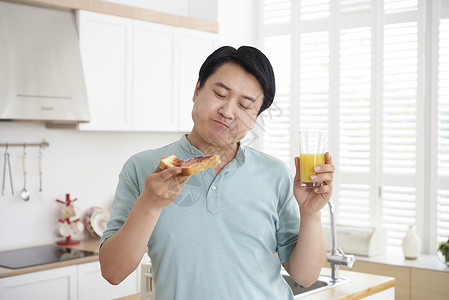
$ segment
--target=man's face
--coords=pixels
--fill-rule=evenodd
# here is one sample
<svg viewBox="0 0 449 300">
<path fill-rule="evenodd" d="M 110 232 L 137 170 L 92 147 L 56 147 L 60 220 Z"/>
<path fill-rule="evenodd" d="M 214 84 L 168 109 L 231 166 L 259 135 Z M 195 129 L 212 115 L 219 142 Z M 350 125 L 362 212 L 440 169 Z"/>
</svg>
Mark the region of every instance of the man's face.
<svg viewBox="0 0 449 300">
<path fill-rule="evenodd" d="M 192 112 L 192 117 L 195 125 L 194 129 L 198 132 L 202 140 L 207 143 L 216 146 L 229 146 L 233 147 L 246 135 L 248 131 L 254 128 L 258 113 L 263 103 L 263 91 L 259 83 L 255 77 L 236 64 L 232 63 L 223 63 L 206 81 L 201 90 L 198 83 L 194 95 L 194 106 Z"/>
</svg>

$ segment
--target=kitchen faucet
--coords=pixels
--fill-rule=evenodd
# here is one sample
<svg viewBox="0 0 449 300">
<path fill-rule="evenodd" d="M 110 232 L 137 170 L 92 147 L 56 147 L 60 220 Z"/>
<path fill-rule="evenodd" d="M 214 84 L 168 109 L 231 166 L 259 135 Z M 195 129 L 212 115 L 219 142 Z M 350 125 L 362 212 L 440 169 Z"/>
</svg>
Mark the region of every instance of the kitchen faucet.
<svg viewBox="0 0 449 300">
<path fill-rule="evenodd" d="M 331 251 L 327 253 L 327 260 L 330 264 L 332 272 L 331 277 L 332 275 L 332 283 L 336 283 L 338 280 L 338 273 L 339 265 L 348 266 L 346 267 L 351 268 L 355 262 L 356 258 L 352 255 L 346 255 L 341 249 L 337 247 L 337 237 L 335 221 L 335 217 L 334 206 L 332 200 L 329 200 L 328 203 L 330 210 L 331 231 L 332 239 L 332 247 Z"/>
</svg>

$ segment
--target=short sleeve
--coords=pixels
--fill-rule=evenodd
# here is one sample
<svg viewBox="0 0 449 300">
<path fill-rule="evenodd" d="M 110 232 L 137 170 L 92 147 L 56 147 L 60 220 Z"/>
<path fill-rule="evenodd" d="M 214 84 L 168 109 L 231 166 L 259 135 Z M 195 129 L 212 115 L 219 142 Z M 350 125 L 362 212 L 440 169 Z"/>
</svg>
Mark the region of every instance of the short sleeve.
<svg viewBox="0 0 449 300">
<path fill-rule="evenodd" d="M 127 161 L 121 171 L 112 207 L 110 213 L 110 218 L 107 224 L 107 228 L 102 235 L 100 242 L 100 247 L 110 237 L 122 227 L 140 194 L 139 188 L 137 181 L 133 175 L 134 165 L 131 161 Z"/>
<path fill-rule="evenodd" d="M 277 251 L 282 264 L 289 260 L 291 253 L 296 245 L 299 232 L 300 220 L 299 207 L 293 193 L 293 180 L 290 175 L 287 181 L 279 193 L 279 206 L 278 210 L 279 218 L 279 223 L 276 235 L 277 241 Z"/>
</svg>

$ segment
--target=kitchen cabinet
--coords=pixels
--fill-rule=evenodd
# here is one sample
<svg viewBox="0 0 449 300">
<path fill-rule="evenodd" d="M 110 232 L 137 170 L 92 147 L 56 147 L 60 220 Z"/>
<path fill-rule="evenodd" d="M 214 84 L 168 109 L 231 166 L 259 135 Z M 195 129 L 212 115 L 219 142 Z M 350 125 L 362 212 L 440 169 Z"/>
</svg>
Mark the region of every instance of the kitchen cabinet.
<svg viewBox="0 0 449 300">
<path fill-rule="evenodd" d="M 134 21 L 134 70 L 133 92 L 134 90 L 133 117 L 133 130 L 177 131 L 177 113 L 175 99 L 175 69 L 176 32 L 168 26 L 141 21 Z"/>
<path fill-rule="evenodd" d="M 178 126 L 179 131 L 190 131 L 193 126 L 193 122 L 191 118 L 191 113 L 193 105 L 193 96 L 199 73 L 200 68 L 205 59 L 216 49 L 216 39 L 214 34 L 201 32 L 182 28 L 179 40 L 178 69 L 177 73 L 178 91 Z"/>
<path fill-rule="evenodd" d="M 0 299 L 9 300 L 21 299 L 46 300 L 87 300 L 91 299 L 102 300 L 106 300 L 137 293 L 140 289 L 140 272 L 139 267 L 120 284 L 115 286 L 110 284 L 102 278 L 98 260 L 91 262 L 24 274 L 0 278 Z"/>
<path fill-rule="evenodd" d="M 395 299 L 399 300 L 404 299 L 410 299 L 410 269 L 407 267 L 403 267 L 390 265 L 386 265 L 368 262 L 361 261 L 357 261 L 354 265 L 351 271 L 353 271 L 372 274 L 384 276 L 390 276 L 396 278 L 395 295 Z"/>
<path fill-rule="evenodd" d="M 0 299 L 9 300 L 22 299 L 45 300 L 72 300 L 77 299 L 77 266 L 69 266 L 67 267 L 54 269 L 13 276 L 0 279 Z"/>
<path fill-rule="evenodd" d="M 432 270 L 403 266 L 398 266 L 394 265 L 363 261 L 358 260 L 354 265 L 351 271 L 359 272 L 378 275 L 395 277 L 396 281 L 395 298 L 397 300 L 414 300 L 447 299 L 449 292 L 449 272 Z M 343 267 L 342 267 L 342 269 L 348 269 Z"/>
<path fill-rule="evenodd" d="M 86 130 L 131 130 L 132 92 L 130 86 L 132 78 L 131 54 L 133 27 L 133 23 L 131 19 L 84 11 L 78 11 L 78 23 L 81 55 L 85 77 L 88 101 L 91 115 L 91 122 L 87 124 L 81 124 L 79 129 Z"/>
<path fill-rule="evenodd" d="M 449 272 L 444 272 L 427 270 L 419 269 L 411 269 L 411 300 L 434 300 L 449 299 Z"/>
<path fill-rule="evenodd" d="M 99 262 L 94 262 L 77 265 L 78 289 L 78 299 L 81 300 L 87 299 L 103 300 L 107 300 L 128 295 L 133 294 L 140 290 L 140 268 L 138 268 L 123 281 L 118 285 L 111 285 L 101 276 L 101 272 Z"/>
<path fill-rule="evenodd" d="M 88 99 L 91 110 L 91 123 L 79 125 L 79 130 L 122 131 L 167 131 L 174 132 L 191 130 L 193 124 L 190 116 L 193 94 L 200 66 L 207 56 L 217 47 L 217 34 L 208 32 L 160 24 L 85 11 L 78 11 L 81 54 L 86 77 Z"/>
</svg>

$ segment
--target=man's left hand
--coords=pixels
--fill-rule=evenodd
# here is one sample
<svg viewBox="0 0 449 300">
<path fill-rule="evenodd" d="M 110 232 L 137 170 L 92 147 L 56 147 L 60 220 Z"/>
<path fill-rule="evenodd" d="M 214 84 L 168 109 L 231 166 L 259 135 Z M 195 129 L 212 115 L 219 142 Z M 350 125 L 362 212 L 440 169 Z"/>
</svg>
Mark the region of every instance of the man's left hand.
<svg viewBox="0 0 449 300">
<path fill-rule="evenodd" d="M 295 157 L 295 161 L 296 173 L 294 181 L 294 194 L 300 207 L 301 214 L 313 215 L 322 209 L 331 197 L 332 191 L 333 174 L 335 170 L 330 154 L 326 151 L 325 158 L 325 164 L 319 165 L 314 168 L 316 175 L 311 176 L 311 180 L 315 182 L 322 182 L 322 185 L 317 187 L 303 187 L 300 183 L 300 161 L 299 157 Z"/>
</svg>

